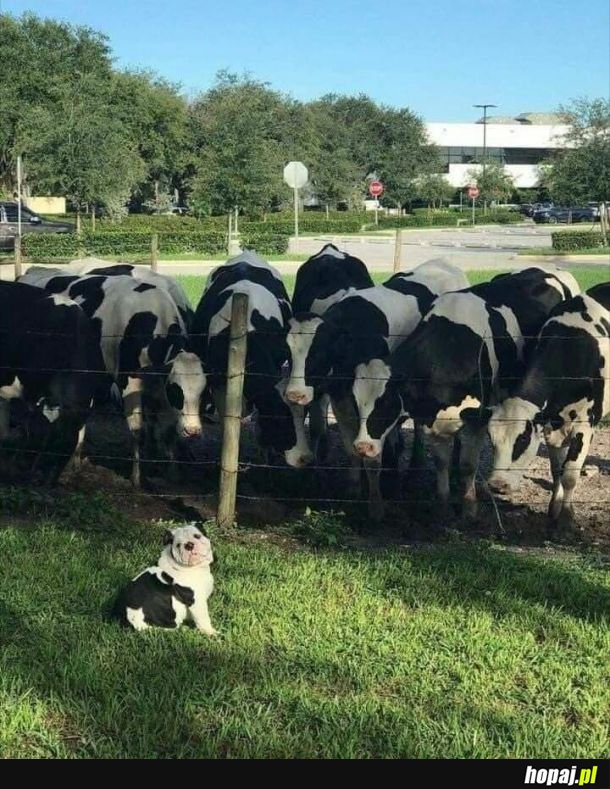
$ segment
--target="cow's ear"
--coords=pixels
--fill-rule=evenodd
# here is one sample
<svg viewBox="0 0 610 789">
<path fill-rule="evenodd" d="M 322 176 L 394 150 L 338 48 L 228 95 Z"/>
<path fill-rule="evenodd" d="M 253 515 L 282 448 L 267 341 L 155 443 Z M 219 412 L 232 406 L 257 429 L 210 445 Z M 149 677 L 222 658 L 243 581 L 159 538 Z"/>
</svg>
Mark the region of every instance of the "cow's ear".
<svg viewBox="0 0 610 789">
<path fill-rule="evenodd" d="M 165 545 L 172 544 L 173 540 L 173 533 L 170 529 L 166 529 L 164 532 L 163 537 L 163 545 Z"/>
<path fill-rule="evenodd" d="M 543 411 L 538 411 L 534 417 L 533 422 L 534 426 L 542 426 L 545 424 L 546 420 Z"/>
<path fill-rule="evenodd" d="M 460 411 L 460 419 L 466 424 L 473 427 L 482 427 L 488 424 L 493 412 L 491 408 L 486 407 L 484 408 L 466 408 Z"/>
</svg>

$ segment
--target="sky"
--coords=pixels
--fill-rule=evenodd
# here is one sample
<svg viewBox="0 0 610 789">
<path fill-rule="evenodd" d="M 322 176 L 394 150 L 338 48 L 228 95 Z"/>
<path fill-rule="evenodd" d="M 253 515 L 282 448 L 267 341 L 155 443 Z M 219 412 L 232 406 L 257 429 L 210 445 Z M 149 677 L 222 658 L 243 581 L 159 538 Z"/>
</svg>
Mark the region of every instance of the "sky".
<svg viewBox="0 0 610 789">
<path fill-rule="evenodd" d="M 0 10 L 19 16 L 26 11 L 90 27 L 107 34 L 118 68 L 149 69 L 178 84 L 189 97 L 210 88 L 218 71 L 224 69 L 240 74 L 246 72 L 299 100 L 311 100 L 327 93 L 366 94 L 387 105 L 410 108 L 427 121 L 474 121 L 481 115 L 473 103 L 495 103 L 495 114 L 510 115 L 534 111 L 551 111 L 577 97 L 610 97 L 610 0 L 508 0 L 301 0 L 212 0 L 0 0 Z"/>
</svg>

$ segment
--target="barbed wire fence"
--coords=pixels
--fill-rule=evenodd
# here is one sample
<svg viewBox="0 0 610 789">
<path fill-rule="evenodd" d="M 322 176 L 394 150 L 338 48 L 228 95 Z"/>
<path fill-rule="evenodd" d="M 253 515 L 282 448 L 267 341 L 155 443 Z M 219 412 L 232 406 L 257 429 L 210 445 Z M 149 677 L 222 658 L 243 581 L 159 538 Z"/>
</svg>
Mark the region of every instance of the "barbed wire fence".
<svg viewBox="0 0 610 789">
<path fill-rule="evenodd" d="M 175 499 L 182 495 L 217 504 L 216 520 L 224 528 L 235 523 L 237 501 L 265 501 L 270 499 L 295 505 L 315 504 L 334 507 L 352 504 L 367 504 L 363 499 L 345 496 L 301 497 L 276 495 L 258 496 L 237 491 L 240 463 L 239 449 L 242 423 L 242 401 L 246 374 L 254 377 L 269 375 L 246 370 L 248 331 L 248 298 L 246 294 L 235 293 L 232 299 L 231 318 L 225 320 L 230 327 L 226 376 L 226 396 L 222 418 L 222 443 L 219 464 L 217 459 L 155 458 L 153 462 L 161 466 L 168 464 L 190 469 L 203 468 L 215 469 L 220 465 L 218 493 L 136 491 L 131 495 L 152 497 L 164 500 Z M 474 475 L 489 496 L 500 531 L 504 531 L 500 509 L 495 495 L 486 484 L 480 472 L 480 455 Z M 25 455 L 67 458 L 66 454 L 47 449 L 35 449 L 27 447 L 10 447 L 13 456 Z M 478 361 L 480 392 L 480 403 L 485 401 L 485 385 L 491 383 L 481 370 L 485 341 L 493 338 L 482 336 Z M 88 456 L 93 462 L 132 462 L 131 456 L 96 452 Z M 402 498 L 384 498 L 384 504 L 402 504 L 429 505 L 434 495 L 406 500 Z M 308 467 L 316 472 L 348 471 L 348 464 L 326 463 L 314 463 Z M 278 463 L 249 461 L 240 465 L 273 471 L 286 470 L 287 465 Z M 591 377 L 562 376 L 555 379 L 561 382 L 582 380 L 593 381 Z M 374 468 L 379 472 L 396 472 L 396 467 L 380 464 Z M 86 369 L 71 369 L 62 371 L 67 373 L 86 374 L 100 372 Z M 37 368 L 36 372 L 62 372 L 55 367 Z M 164 376 L 165 372 L 148 370 L 146 376 Z M 124 375 L 141 375 L 141 370 L 122 371 Z M 103 339 L 120 339 L 123 335 L 104 335 Z M 574 424 L 590 424 L 588 419 L 575 420 Z M 33 330 L 27 333 L 38 336 L 47 334 Z M 269 416 L 273 419 L 286 420 L 285 416 Z M 596 504 L 603 506 L 610 502 L 597 500 Z M 589 501 L 573 499 L 575 504 Z M 523 337 L 524 341 L 538 337 Z M 510 471 L 496 467 L 496 471 Z M 513 420 L 503 418 L 507 423 Z M 0 399 L 0 409 L 4 405 Z"/>
</svg>

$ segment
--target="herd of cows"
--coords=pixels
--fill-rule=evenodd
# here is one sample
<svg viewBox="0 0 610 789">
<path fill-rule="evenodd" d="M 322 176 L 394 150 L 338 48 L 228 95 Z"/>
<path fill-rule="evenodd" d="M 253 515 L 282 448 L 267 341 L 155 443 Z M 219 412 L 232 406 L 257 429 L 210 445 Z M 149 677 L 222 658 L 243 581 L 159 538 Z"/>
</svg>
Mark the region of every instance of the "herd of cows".
<svg viewBox="0 0 610 789">
<path fill-rule="evenodd" d="M 141 267 L 91 259 L 75 261 L 66 269 L 32 267 L 16 283 L 0 282 L 0 445 L 29 475 L 54 484 L 70 460 L 78 468 L 89 416 L 102 402 L 120 405 L 133 440 L 132 483 L 141 483 L 140 462 L 145 441 L 154 444 L 172 466 L 179 444 L 201 438 L 209 412 L 223 416 L 232 294 L 248 294 L 248 338 L 244 388 L 244 413 L 253 412 L 260 446 L 282 455 L 287 465 L 299 468 L 324 460 L 329 407 L 333 413 L 350 462 L 350 485 L 358 486 L 362 466 L 366 471 L 369 511 L 374 519 L 383 516 L 381 470 L 396 468 L 403 446 L 402 424 L 411 417 L 415 426 L 414 455 L 427 442 L 435 460 L 438 505 L 448 505 L 451 458 L 457 458 L 465 514 L 476 510 L 475 480 L 483 444 L 489 435 L 495 455 L 489 487 L 503 493 L 516 486 L 545 439 L 554 483 L 548 515 L 568 525 L 573 519 L 573 494 L 596 427 L 610 409 L 610 282 L 583 293 L 570 273 L 531 268 L 470 287 L 462 271 L 442 260 L 432 260 L 375 286 L 364 263 L 329 244 L 299 268 L 291 300 L 277 270 L 248 250 L 213 271 L 195 311 L 177 281 Z"/>
</svg>

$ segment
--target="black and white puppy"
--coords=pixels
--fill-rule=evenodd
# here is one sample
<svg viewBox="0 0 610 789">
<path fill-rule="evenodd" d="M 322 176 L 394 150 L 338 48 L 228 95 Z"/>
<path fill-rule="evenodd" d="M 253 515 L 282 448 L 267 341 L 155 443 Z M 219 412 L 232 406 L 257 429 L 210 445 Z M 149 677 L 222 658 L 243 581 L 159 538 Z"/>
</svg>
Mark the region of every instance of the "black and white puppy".
<svg viewBox="0 0 610 789">
<path fill-rule="evenodd" d="M 144 630 L 151 626 L 176 628 L 189 619 L 200 632 L 212 636 L 217 634 L 211 622 L 208 610 L 207 601 L 213 591 L 214 583 L 210 568 L 213 558 L 211 543 L 193 523 L 165 532 L 163 550 L 157 564 L 146 569 L 134 578 L 118 596 L 112 614 L 136 630 Z"/>
</svg>

